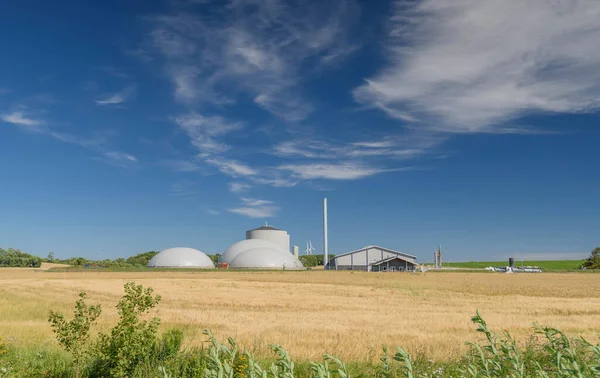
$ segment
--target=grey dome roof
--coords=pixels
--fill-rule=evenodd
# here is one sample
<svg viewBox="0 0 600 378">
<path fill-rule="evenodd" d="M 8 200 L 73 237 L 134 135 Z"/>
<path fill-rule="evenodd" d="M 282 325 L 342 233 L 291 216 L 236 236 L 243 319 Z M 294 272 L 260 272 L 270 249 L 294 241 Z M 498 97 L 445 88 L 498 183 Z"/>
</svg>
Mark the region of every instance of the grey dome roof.
<svg viewBox="0 0 600 378">
<path fill-rule="evenodd" d="M 231 264 L 234 258 L 247 250 L 261 247 L 266 248 L 274 249 L 283 251 L 279 245 L 271 241 L 263 239 L 247 239 L 238 242 L 230 246 L 223 254 L 219 259 L 219 263 L 223 262 Z"/>
<path fill-rule="evenodd" d="M 276 249 L 260 247 L 258 248 L 249 249 L 241 253 L 232 260 L 230 264 L 230 268 L 266 269 L 279 269 L 292 270 L 303 269 L 302 263 L 290 253 Z"/>
<path fill-rule="evenodd" d="M 215 267 L 212 261 L 207 255 L 200 251 L 192 248 L 180 247 L 176 247 L 163 250 L 152 258 L 146 266 L 155 268 L 166 267 L 196 268 L 211 269 Z"/>
</svg>

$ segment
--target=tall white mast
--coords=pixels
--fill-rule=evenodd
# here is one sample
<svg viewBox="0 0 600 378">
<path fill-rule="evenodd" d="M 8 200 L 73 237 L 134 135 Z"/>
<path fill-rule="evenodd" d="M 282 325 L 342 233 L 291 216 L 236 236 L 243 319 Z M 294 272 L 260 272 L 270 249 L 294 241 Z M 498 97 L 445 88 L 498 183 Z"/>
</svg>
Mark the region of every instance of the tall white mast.
<svg viewBox="0 0 600 378">
<path fill-rule="evenodd" d="M 324 266 L 327 265 L 328 261 L 328 231 L 327 210 L 327 200 L 328 199 L 324 198 L 323 203 L 323 216 L 324 228 L 323 230 L 324 234 L 323 238 L 324 246 L 324 258 L 323 262 Z"/>
</svg>

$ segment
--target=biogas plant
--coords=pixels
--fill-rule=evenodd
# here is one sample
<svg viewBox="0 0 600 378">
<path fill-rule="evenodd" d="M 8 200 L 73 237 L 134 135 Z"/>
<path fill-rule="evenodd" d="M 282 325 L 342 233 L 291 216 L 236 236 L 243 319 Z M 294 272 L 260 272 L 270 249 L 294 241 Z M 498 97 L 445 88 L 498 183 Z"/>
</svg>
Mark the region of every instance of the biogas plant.
<svg viewBox="0 0 600 378">
<path fill-rule="evenodd" d="M 300 270 L 304 268 L 297 255 L 297 247 L 294 248 L 295 254 L 290 253 L 290 236 L 286 231 L 267 225 L 246 232 L 246 239 L 235 243 L 228 248 L 219 259 L 218 264 L 219 269 L 261 269 L 284 270 Z M 190 248 L 177 247 L 163 250 L 149 261 L 148 267 L 157 268 L 183 268 L 214 269 L 215 267 L 211 259 L 204 253 L 198 250 Z"/>
<path fill-rule="evenodd" d="M 301 270 L 305 268 L 298 258 L 298 247 L 294 246 L 292 254 L 290 250 L 290 236 L 286 231 L 267 225 L 246 231 L 246 239 L 233 244 L 220 256 L 217 266 L 220 269 L 259 269 L 282 270 Z M 337 255 L 329 260 L 328 244 L 327 199 L 323 199 L 323 264 L 325 270 L 355 270 L 371 272 L 388 272 L 417 271 L 421 269 L 415 256 L 375 245 L 371 245 L 355 250 Z M 213 262 L 207 255 L 196 249 L 179 247 L 166 249 L 160 252 L 149 261 L 148 267 L 157 268 L 182 268 L 215 269 Z M 312 242 L 307 247 L 306 254 L 312 254 Z M 438 257 L 441 269 L 441 250 Z"/>
</svg>

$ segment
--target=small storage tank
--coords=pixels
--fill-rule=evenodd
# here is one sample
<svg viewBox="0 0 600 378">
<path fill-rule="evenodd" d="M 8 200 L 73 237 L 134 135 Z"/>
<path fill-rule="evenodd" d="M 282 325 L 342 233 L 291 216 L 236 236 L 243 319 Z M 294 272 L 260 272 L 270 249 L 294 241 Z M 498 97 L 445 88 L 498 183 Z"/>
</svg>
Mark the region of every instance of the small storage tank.
<svg viewBox="0 0 600 378">
<path fill-rule="evenodd" d="M 254 229 L 246 231 L 246 239 L 258 239 L 267 240 L 272 242 L 280 246 L 283 251 L 290 252 L 290 235 L 285 231 L 267 225 Z"/>
</svg>

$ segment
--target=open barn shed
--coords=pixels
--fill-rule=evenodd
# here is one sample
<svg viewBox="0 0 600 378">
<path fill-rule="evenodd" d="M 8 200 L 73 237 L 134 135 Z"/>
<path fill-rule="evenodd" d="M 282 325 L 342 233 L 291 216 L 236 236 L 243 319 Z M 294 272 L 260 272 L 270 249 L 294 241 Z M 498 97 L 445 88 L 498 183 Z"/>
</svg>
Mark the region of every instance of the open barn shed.
<svg viewBox="0 0 600 378">
<path fill-rule="evenodd" d="M 419 267 L 415 256 L 379 246 L 368 246 L 357 250 L 337 255 L 329 261 L 325 268 L 329 270 L 351 270 L 374 271 L 414 271 Z"/>
</svg>

